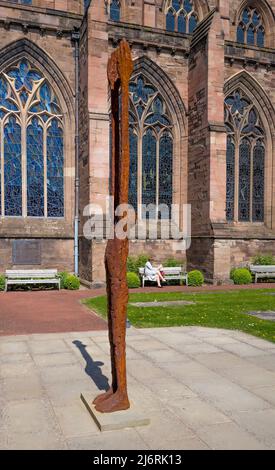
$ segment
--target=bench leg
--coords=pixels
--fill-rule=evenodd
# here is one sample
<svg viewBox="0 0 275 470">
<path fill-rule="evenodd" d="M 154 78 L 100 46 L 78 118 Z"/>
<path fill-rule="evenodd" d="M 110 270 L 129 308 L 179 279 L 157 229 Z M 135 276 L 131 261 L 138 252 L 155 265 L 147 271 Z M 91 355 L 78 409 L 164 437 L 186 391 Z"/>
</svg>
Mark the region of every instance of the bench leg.
<svg viewBox="0 0 275 470">
<path fill-rule="evenodd" d="M 7 280 L 5 280 L 5 291 L 6 293 L 8 289 Z"/>
<path fill-rule="evenodd" d="M 145 285 L 145 280 L 143 276 L 142 278 L 142 285 L 143 289 Z"/>
</svg>

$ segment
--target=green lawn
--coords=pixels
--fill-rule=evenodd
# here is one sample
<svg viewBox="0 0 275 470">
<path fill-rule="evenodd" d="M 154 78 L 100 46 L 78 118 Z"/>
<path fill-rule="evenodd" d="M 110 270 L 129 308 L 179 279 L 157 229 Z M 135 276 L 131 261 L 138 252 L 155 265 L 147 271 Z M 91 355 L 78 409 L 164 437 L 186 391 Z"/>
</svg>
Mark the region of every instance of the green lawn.
<svg viewBox="0 0 275 470">
<path fill-rule="evenodd" d="M 275 290 L 266 289 L 252 290 L 245 290 L 220 292 L 196 293 L 174 293 L 164 292 L 155 294 L 149 293 L 130 294 L 130 298 L 129 303 L 142 302 L 183 300 L 194 301 L 196 305 L 161 307 L 136 307 L 132 305 L 128 305 L 128 317 L 131 323 L 136 327 L 142 327 L 187 326 L 194 325 L 208 327 L 240 330 L 247 333 L 275 342 L 275 322 L 259 319 L 253 316 L 246 315 L 245 312 L 252 311 L 259 311 L 275 310 L 275 296 L 264 295 L 275 291 Z M 83 303 L 103 317 L 106 318 L 107 307 L 105 295 L 97 298 L 83 300 Z"/>
</svg>

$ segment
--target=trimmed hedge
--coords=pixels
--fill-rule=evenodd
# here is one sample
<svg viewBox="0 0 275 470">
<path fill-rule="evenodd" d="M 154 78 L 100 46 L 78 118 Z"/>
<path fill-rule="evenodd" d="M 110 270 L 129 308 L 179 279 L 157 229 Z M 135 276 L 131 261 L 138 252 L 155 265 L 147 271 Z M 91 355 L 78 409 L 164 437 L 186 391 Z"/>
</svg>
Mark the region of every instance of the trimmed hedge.
<svg viewBox="0 0 275 470">
<path fill-rule="evenodd" d="M 64 278 L 63 284 L 65 289 L 70 290 L 78 290 L 80 286 L 80 280 L 75 275 L 69 274 Z"/>
<path fill-rule="evenodd" d="M 244 285 L 252 283 L 252 276 L 250 272 L 247 268 L 238 268 L 233 271 L 232 278 L 234 282 L 234 284 L 239 285 Z"/>
<path fill-rule="evenodd" d="M 61 289 L 65 289 L 65 282 L 66 278 L 70 275 L 69 274 L 68 272 L 61 272 L 57 274 L 60 279 L 60 287 Z"/>
<path fill-rule="evenodd" d="M 127 260 L 127 271 L 129 272 L 136 273 L 138 276 L 139 270 L 139 268 L 143 268 L 148 260 L 149 258 L 149 256 L 144 254 L 145 255 L 140 255 L 137 257 L 129 256 Z"/>
<path fill-rule="evenodd" d="M 4 291 L 5 289 L 5 277 L 4 275 L 0 275 L 0 291 Z"/>
<path fill-rule="evenodd" d="M 275 257 L 271 254 L 262 255 L 264 254 L 259 254 L 252 259 L 252 264 L 257 265 L 275 265 Z"/>
<path fill-rule="evenodd" d="M 195 270 L 188 273 L 188 285 L 192 287 L 201 286 L 203 285 L 204 281 L 204 275 L 199 270 Z"/>
<path fill-rule="evenodd" d="M 230 274 L 230 279 L 233 280 L 234 274 L 237 268 L 235 267 L 231 269 Z"/>
<path fill-rule="evenodd" d="M 176 267 L 181 266 L 182 263 L 181 263 L 175 259 L 171 258 L 167 259 L 163 264 L 164 267 Z"/>
<path fill-rule="evenodd" d="M 129 288 L 139 288 L 140 286 L 140 281 L 139 277 L 136 273 L 132 272 L 128 272 L 127 275 L 127 284 Z"/>
</svg>

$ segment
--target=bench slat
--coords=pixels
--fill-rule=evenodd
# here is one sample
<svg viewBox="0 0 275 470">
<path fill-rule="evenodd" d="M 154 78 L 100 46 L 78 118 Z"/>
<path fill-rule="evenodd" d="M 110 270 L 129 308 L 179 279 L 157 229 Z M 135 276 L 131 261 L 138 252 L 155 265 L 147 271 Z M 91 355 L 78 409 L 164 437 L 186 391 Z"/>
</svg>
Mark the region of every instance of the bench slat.
<svg viewBox="0 0 275 470">
<path fill-rule="evenodd" d="M 31 278 L 40 279 L 55 279 L 57 275 L 53 274 L 48 274 L 48 275 L 40 273 L 41 274 L 31 274 L 25 273 L 27 274 L 11 274 L 6 276 L 8 280 L 9 279 L 33 279 Z"/>
<path fill-rule="evenodd" d="M 163 267 L 162 271 L 163 271 L 165 276 L 167 280 L 185 280 L 187 285 L 188 285 L 188 276 L 187 272 L 183 269 L 184 268 L 180 266 L 178 267 Z M 139 275 L 141 276 L 142 280 L 142 285 L 144 288 L 144 284 L 146 280 L 148 280 L 144 273 L 145 272 L 145 268 L 139 268 Z"/>
<path fill-rule="evenodd" d="M 5 290 L 7 291 L 8 285 L 21 285 L 26 284 L 24 285 L 33 284 L 57 284 L 60 290 L 60 280 L 57 276 L 58 272 L 57 269 L 47 269 L 43 270 L 41 269 L 39 270 L 6 270 L 5 274 L 6 276 Z"/>
<path fill-rule="evenodd" d="M 253 265 L 251 266 L 250 267 L 250 271 L 253 273 L 275 273 L 275 267 L 274 265 L 268 266 L 264 266 L 256 265 L 258 266 Z"/>
<path fill-rule="evenodd" d="M 47 270 L 6 270 L 6 275 L 20 274 L 21 276 L 21 274 L 25 275 L 38 274 L 48 275 L 53 274 L 57 275 L 57 270 L 55 269 Z"/>
<path fill-rule="evenodd" d="M 7 279 L 7 284 L 44 284 L 48 283 L 49 284 L 53 283 L 55 284 L 59 284 L 59 280 L 57 279 L 36 279 L 38 280 L 32 279 L 17 279 L 15 280 L 11 279 Z"/>
</svg>

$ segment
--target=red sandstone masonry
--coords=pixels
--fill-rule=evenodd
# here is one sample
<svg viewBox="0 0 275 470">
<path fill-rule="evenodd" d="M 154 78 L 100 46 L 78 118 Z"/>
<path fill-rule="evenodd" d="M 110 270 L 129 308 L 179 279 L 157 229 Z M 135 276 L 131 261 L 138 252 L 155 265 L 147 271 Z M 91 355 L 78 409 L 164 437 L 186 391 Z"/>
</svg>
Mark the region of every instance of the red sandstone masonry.
<svg viewBox="0 0 275 470">
<path fill-rule="evenodd" d="M 106 74 L 107 59 L 119 39 L 125 36 L 132 45 L 132 53 L 135 61 L 145 57 L 151 61 L 152 66 L 147 66 L 147 72 L 163 95 L 167 95 L 167 102 L 175 121 L 173 181 L 174 179 L 174 201 L 181 204 L 192 201 L 193 215 L 193 242 L 189 257 L 189 266 L 203 268 L 209 279 L 227 279 L 231 266 L 246 262 L 258 252 L 275 252 L 275 182 L 274 175 L 275 135 L 275 77 L 272 61 L 274 62 L 275 26 L 274 22 L 275 0 L 253 2 L 262 14 L 267 34 L 265 49 L 236 44 L 236 31 L 238 19 L 245 2 L 238 0 L 194 0 L 201 21 L 218 3 L 221 17 L 213 22 L 205 51 L 197 51 L 198 73 L 188 72 L 190 36 L 165 32 L 164 0 L 122 0 L 121 23 L 109 22 L 104 0 L 93 0 L 83 24 L 83 0 L 33 0 L 32 7 L 0 0 L 0 37 L 2 50 L 17 40 L 26 40 L 36 44 L 62 73 L 71 90 L 72 104 L 74 89 L 74 52 L 69 36 L 63 33 L 81 25 L 80 64 L 80 171 L 81 185 L 80 204 L 81 214 L 86 204 L 92 202 L 103 204 L 108 193 L 109 163 L 109 101 Z M 238 81 L 253 100 L 260 113 L 267 137 L 265 225 L 225 223 L 225 135 L 223 131 L 223 87 L 238 86 Z M 34 237 L 42 239 L 43 251 L 43 267 L 55 267 L 73 270 L 74 158 L 74 110 L 63 97 L 66 123 L 66 180 L 65 187 L 66 217 L 64 221 L 0 219 L 0 272 L 12 266 L 11 251 L 12 237 L 25 238 Z M 105 242 L 91 242 L 83 238 L 80 230 L 80 271 L 82 277 L 94 282 L 105 280 L 103 261 Z M 131 254 L 147 253 L 155 255 L 156 259 L 162 261 L 172 256 L 184 262 L 186 256 L 172 241 L 159 242 L 141 241 L 129 244 Z M 173 91 L 169 79 L 176 91 L 178 102 L 183 105 L 182 122 L 168 100 Z M 47 77 L 61 98 L 63 86 L 52 76 Z M 167 86 L 160 85 L 164 76 Z M 153 70 L 153 66 L 158 66 L 158 74 Z M 81 218 L 81 229 L 86 219 Z"/>
</svg>

